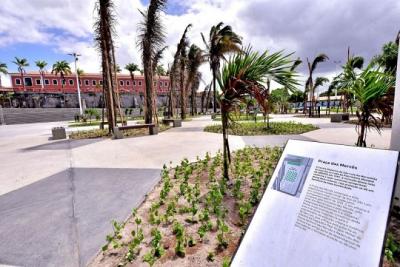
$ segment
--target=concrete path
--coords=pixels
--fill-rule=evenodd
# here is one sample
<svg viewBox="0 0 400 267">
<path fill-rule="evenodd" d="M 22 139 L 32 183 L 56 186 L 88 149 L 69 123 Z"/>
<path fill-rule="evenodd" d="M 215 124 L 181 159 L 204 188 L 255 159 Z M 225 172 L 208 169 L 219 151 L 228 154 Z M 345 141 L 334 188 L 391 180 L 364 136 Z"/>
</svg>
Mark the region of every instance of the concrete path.
<svg viewBox="0 0 400 267">
<path fill-rule="evenodd" d="M 204 156 L 207 151 L 214 155 L 221 147 L 222 135 L 203 132 L 204 126 L 214 123 L 208 117 L 201 117 L 189 122 L 183 122 L 183 127 L 171 129 L 156 136 L 147 136 L 118 140 L 102 139 L 71 141 L 72 140 L 48 141 L 53 126 L 66 126 L 67 122 L 0 126 L 0 264 L 28 266 L 85 266 L 105 242 L 105 236 L 112 231 L 110 220 L 115 219 L 121 221 L 128 217 L 132 208 L 136 207 L 159 179 L 159 172 L 163 164 L 176 165 L 185 157 L 192 161 L 196 160 L 196 156 Z M 296 139 L 354 144 L 357 136 L 353 125 L 339 124 L 330 124 L 328 119 L 295 118 L 287 115 L 273 115 L 272 121 L 294 121 L 317 124 L 321 129 L 301 135 L 261 136 L 247 137 L 229 136 L 232 151 L 247 145 L 261 146 L 270 145 L 284 145 L 288 139 Z M 374 133 L 370 134 L 367 140 L 379 147 L 387 147 L 390 131 L 385 130 L 382 137 Z"/>
</svg>

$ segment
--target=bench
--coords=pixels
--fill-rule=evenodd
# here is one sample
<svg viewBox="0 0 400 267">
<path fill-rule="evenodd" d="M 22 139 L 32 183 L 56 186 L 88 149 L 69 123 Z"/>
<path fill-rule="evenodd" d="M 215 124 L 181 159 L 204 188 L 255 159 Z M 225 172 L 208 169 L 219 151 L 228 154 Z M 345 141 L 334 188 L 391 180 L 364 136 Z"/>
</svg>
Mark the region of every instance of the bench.
<svg viewBox="0 0 400 267">
<path fill-rule="evenodd" d="M 171 121 L 173 123 L 173 127 L 181 127 L 182 125 L 182 121 L 181 119 L 165 118 L 162 120 L 163 124 L 169 125 Z"/>
<path fill-rule="evenodd" d="M 155 124 L 138 124 L 134 125 L 129 125 L 117 127 L 114 128 L 114 139 L 123 139 L 123 133 L 121 133 L 125 130 L 133 129 L 137 129 L 148 128 L 149 130 L 149 134 L 152 135 L 157 135 L 158 133 L 158 126 L 157 128 Z"/>
</svg>

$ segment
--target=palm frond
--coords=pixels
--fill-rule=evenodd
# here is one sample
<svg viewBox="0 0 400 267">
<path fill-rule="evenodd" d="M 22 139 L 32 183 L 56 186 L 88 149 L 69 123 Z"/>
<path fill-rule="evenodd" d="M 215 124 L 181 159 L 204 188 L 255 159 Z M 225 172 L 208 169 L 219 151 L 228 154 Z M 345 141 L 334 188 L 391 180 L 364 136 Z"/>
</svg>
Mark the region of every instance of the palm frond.
<svg viewBox="0 0 400 267">
<path fill-rule="evenodd" d="M 325 54 L 321 53 L 322 54 L 317 55 L 313 61 L 311 65 L 311 72 L 314 72 L 318 64 L 324 62 L 330 58 Z"/>
</svg>

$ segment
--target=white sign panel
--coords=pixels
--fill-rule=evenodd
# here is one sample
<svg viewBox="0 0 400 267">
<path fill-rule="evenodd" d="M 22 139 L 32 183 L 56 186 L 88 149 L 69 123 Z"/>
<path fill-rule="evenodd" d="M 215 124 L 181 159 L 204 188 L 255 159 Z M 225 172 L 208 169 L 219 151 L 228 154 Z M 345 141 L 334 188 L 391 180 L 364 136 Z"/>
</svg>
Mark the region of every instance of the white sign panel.
<svg viewBox="0 0 400 267">
<path fill-rule="evenodd" d="M 232 266 L 305 267 L 328 267 L 347 266 L 374 267 L 379 266 L 392 196 L 398 157 L 398 152 L 312 142 L 289 140 L 263 197 L 233 260 Z"/>
</svg>

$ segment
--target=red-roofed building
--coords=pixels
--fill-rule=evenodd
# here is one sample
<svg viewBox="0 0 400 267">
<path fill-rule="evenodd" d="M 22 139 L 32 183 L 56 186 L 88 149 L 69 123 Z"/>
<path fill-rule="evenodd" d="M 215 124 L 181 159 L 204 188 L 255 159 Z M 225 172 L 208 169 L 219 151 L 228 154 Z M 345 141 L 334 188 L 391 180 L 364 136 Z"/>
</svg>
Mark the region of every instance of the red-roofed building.
<svg viewBox="0 0 400 267">
<path fill-rule="evenodd" d="M 44 76 L 42 86 L 41 75 L 37 72 L 26 73 L 21 77 L 20 73 L 10 73 L 12 91 L 19 93 L 20 92 L 51 93 L 77 93 L 76 79 L 75 74 L 65 76 L 65 84 L 61 84 L 64 82 L 62 78 L 53 74 L 47 72 Z M 133 82 L 130 75 L 118 74 L 117 76 L 118 88 L 120 93 L 130 93 L 143 94 L 145 89 L 144 77 L 141 75 L 135 75 Z M 80 84 L 80 89 L 82 93 L 102 93 L 102 74 L 87 73 L 82 75 L 79 80 Z M 157 90 L 157 94 L 162 95 L 167 95 L 169 88 L 169 76 L 161 76 L 154 82 Z M 24 82 L 25 88 L 23 85 Z"/>
</svg>

